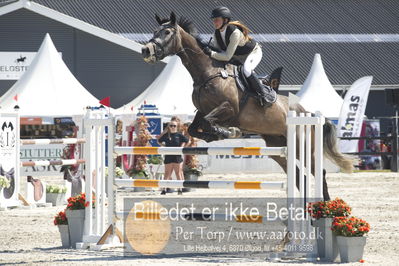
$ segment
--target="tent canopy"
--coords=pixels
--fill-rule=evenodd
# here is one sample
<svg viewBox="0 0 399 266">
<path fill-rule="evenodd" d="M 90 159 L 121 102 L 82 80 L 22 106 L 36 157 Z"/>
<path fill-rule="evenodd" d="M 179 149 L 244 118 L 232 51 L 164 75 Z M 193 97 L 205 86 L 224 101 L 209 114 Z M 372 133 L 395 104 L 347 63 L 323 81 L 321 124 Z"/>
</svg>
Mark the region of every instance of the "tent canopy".
<svg viewBox="0 0 399 266">
<path fill-rule="evenodd" d="M 180 58 L 176 56 L 173 56 L 160 74 L 147 89 L 132 101 L 118 109 L 117 108 L 117 113 L 131 113 L 133 109 L 135 112 L 143 103 L 154 104 L 158 107 L 160 114 L 167 115 L 173 115 L 182 114 L 193 115 L 196 108 L 194 106 L 192 102 L 193 82 L 191 76 L 181 62 Z"/>
<path fill-rule="evenodd" d="M 13 110 L 15 105 L 20 106 L 20 115 L 25 116 L 61 116 L 84 115 L 86 106 L 99 106 L 99 100 L 97 99 L 85 89 L 73 75 L 63 61 L 60 55 L 57 51 L 49 35 L 47 33 L 38 52 L 26 73 L 0 98 L 0 106 L 2 112 L 8 112 Z"/>
<path fill-rule="evenodd" d="M 322 63 L 320 54 L 315 54 L 312 67 L 301 89 L 296 95 L 300 98 L 299 103 L 308 111 L 314 112 L 319 111 L 326 117 L 336 118 L 340 116 L 341 107 L 343 103 L 343 99 L 340 97 L 331 84 L 326 74 Z"/>
</svg>

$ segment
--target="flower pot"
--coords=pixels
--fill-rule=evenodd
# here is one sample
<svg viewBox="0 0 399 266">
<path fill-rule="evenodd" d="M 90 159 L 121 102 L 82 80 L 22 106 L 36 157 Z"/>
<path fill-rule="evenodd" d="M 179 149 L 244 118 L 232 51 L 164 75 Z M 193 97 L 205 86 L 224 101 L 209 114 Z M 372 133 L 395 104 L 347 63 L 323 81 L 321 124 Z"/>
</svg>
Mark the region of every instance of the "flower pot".
<svg viewBox="0 0 399 266">
<path fill-rule="evenodd" d="M 195 174 L 185 174 L 184 177 L 185 181 L 198 181 L 199 175 Z M 192 188 L 183 188 L 182 191 L 185 192 L 194 191 L 194 189 Z"/>
<path fill-rule="evenodd" d="M 73 210 L 66 209 L 68 210 L 66 210 L 66 214 L 68 221 L 68 225 L 69 229 L 71 246 L 74 248 L 76 247 L 76 243 L 81 242 L 82 242 L 84 229 L 85 209 Z"/>
<path fill-rule="evenodd" d="M 52 203 L 53 206 L 59 206 L 64 204 L 65 194 L 66 193 L 46 193 L 46 202 L 51 203 Z"/>
<path fill-rule="evenodd" d="M 65 224 L 61 225 L 58 225 L 58 227 L 60 234 L 62 245 L 63 248 L 70 248 L 71 244 L 70 241 L 70 237 L 68 225 L 67 224 L 63 225 Z"/>
<path fill-rule="evenodd" d="M 366 243 L 366 238 L 365 236 L 359 237 L 353 237 L 337 236 L 337 241 L 340 254 L 341 262 L 357 262 L 362 259 L 363 255 L 364 248 Z"/>
<path fill-rule="evenodd" d="M 147 189 L 144 187 L 134 187 L 133 191 L 136 192 L 143 192 Z M 147 179 L 146 176 L 142 175 L 135 175 L 130 178 L 134 179 Z"/>
<path fill-rule="evenodd" d="M 338 250 L 336 237 L 331 230 L 331 226 L 332 224 L 333 218 L 321 218 L 316 220 L 314 224 L 315 224 L 316 230 L 320 231 L 318 235 L 316 231 L 317 239 L 317 243 L 318 255 L 321 260 L 333 262 L 337 261 L 338 255 Z"/>
</svg>

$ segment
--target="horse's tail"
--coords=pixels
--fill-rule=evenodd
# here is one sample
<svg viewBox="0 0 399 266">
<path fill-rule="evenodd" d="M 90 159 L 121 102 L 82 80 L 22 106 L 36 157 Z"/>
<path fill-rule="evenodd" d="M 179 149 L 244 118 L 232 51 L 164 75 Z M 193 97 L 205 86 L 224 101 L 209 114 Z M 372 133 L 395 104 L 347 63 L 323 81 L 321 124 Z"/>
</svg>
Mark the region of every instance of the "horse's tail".
<svg viewBox="0 0 399 266">
<path fill-rule="evenodd" d="M 352 173 L 354 160 L 350 157 L 343 154 L 338 150 L 337 135 L 335 126 L 330 120 L 326 119 L 326 121 L 323 127 L 323 141 L 324 155 L 328 158 L 335 162 L 343 171 L 343 172 Z"/>
</svg>

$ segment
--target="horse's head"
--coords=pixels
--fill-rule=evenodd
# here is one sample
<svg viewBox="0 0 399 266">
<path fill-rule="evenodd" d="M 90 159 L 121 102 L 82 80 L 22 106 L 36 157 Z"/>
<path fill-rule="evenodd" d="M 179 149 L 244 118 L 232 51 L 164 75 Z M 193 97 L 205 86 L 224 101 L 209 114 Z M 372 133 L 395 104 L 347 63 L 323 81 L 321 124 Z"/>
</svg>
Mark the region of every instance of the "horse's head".
<svg viewBox="0 0 399 266">
<path fill-rule="evenodd" d="M 145 61 L 149 63 L 153 63 L 157 61 L 161 60 L 167 56 L 176 54 L 181 50 L 180 35 L 178 31 L 178 25 L 176 21 L 176 15 L 172 12 L 168 21 L 167 19 L 162 20 L 156 15 L 156 19 L 160 26 L 154 33 L 153 37 L 148 43 L 143 46 L 142 51 L 142 55 Z"/>
</svg>

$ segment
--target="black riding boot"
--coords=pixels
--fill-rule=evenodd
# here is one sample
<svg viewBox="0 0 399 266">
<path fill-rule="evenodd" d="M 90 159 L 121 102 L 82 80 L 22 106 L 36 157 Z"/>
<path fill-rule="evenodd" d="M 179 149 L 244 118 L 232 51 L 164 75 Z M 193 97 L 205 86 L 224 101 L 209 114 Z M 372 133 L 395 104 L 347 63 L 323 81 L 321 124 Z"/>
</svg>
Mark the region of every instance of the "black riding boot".
<svg viewBox="0 0 399 266">
<path fill-rule="evenodd" d="M 263 106 L 268 104 L 268 103 L 265 98 L 267 96 L 267 92 L 265 86 L 266 85 L 263 85 L 254 71 L 253 71 L 251 75 L 248 78 L 247 76 L 247 80 L 252 89 L 259 95 L 260 99 L 260 105 Z"/>
</svg>

